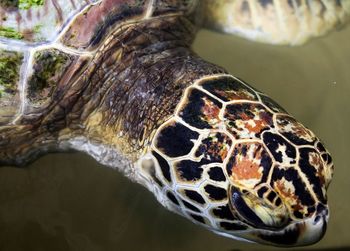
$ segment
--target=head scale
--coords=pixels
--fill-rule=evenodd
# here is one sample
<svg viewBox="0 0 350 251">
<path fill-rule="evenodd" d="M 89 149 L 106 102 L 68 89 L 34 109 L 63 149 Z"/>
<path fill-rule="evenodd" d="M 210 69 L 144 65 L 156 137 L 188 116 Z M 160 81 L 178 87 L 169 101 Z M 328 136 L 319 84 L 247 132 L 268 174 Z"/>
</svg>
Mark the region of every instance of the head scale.
<svg viewBox="0 0 350 251">
<path fill-rule="evenodd" d="M 333 167 L 331 157 L 313 133 L 294 119 L 275 102 L 263 94 L 258 92 L 240 80 L 228 75 L 217 75 L 200 79 L 187 89 L 174 115 L 157 130 L 149 151 L 140 159 L 141 179 L 156 195 L 159 201 L 168 208 L 219 234 L 233 238 L 274 245 L 286 246 L 311 244 L 318 241 L 324 234 L 327 225 L 328 213 L 326 190 L 332 177 Z"/>
</svg>

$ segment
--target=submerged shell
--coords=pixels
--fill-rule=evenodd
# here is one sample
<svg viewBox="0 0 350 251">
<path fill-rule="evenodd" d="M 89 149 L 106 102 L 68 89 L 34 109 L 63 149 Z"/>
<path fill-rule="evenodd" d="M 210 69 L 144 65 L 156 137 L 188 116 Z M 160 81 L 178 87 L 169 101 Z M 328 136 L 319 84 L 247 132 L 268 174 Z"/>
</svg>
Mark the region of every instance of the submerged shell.
<svg viewBox="0 0 350 251">
<path fill-rule="evenodd" d="M 71 18 L 83 8 L 90 4 L 98 1 L 96 0 L 83 0 L 85 1 L 75 0 L 64 1 L 60 0 L 24 0 L 20 1 L 4 0 L 0 0 L 0 37 L 10 38 L 13 39 L 30 42 L 44 42 L 53 40 Z"/>
<path fill-rule="evenodd" d="M 19 110 L 20 106 L 20 83 L 20 71 L 23 58 L 23 54 L 21 52 L 5 51 L 0 51 L 0 108 L 0 126 L 9 122 L 16 114 Z"/>
<path fill-rule="evenodd" d="M 34 114 L 39 114 L 57 99 L 54 94 L 80 77 L 87 68 L 93 71 L 94 67 L 93 59 L 100 57 L 101 52 L 110 54 L 106 45 L 113 40 L 118 41 L 118 37 L 122 31 L 140 21 L 154 17 L 176 13 L 180 15 L 185 14 L 194 9 L 197 0 L 78 0 L 0 0 L 0 126 L 12 123 L 22 115 L 37 116 Z"/>
<path fill-rule="evenodd" d="M 81 44 L 94 42 L 91 40 L 99 40 L 102 36 L 107 34 L 105 29 L 111 25 L 124 20 L 135 21 L 151 15 L 159 15 L 171 12 L 178 12 L 189 9 L 192 4 L 197 1 L 189 0 L 172 1 L 170 0 L 80 0 L 23 0 L 18 1 L 8 0 L 0 0 L 0 38 L 6 38 L 28 42 L 42 42 L 53 41 L 59 34 L 64 29 L 68 27 L 68 23 L 73 22 L 62 39 L 64 43 L 73 44 L 77 42 Z"/>
</svg>

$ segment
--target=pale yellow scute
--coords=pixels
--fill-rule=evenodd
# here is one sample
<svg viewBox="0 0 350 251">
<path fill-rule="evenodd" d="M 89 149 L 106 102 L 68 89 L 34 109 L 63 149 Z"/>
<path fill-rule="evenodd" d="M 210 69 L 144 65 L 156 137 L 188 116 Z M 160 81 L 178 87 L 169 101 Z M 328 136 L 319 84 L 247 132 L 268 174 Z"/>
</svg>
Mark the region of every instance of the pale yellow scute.
<svg viewBox="0 0 350 251">
<path fill-rule="evenodd" d="M 67 23 L 74 18 L 74 16 L 87 6 L 98 2 L 98 0 L 50 0 L 36 1 L 41 4 L 32 4 L 25 6 L 20 1 L 4 0 L 0 2 L 0 40 L 5 39 L 17 40 L 19 41 L 33 43 L 41 43 L 54 41 Z"/>
<path fill-rule="evenodd" d="M 346 0 L 265 0 L 219 0 L 217 1 L 207 0 L 202 1 L 202 11 L 205 21 L 205 26 L 221 31 L 238 35 L 248 39 L 260 42 L 275 44 L 301 45 L 313 37 L 321 36 L 345 23 L 349 20 L 350 12 L 350 1 Z"/>
<path fill-rule="evenodd" d="M 0 126 L 5 125 L 9 123 L 18 115 L 20 108 L 21 101 L 20 90 L 21 89 L 20 82 L 20 71 L 22 63 L 23 58 L 23 54 L 19 52 L 1 50 L 0 48 Z"/>
</svg>

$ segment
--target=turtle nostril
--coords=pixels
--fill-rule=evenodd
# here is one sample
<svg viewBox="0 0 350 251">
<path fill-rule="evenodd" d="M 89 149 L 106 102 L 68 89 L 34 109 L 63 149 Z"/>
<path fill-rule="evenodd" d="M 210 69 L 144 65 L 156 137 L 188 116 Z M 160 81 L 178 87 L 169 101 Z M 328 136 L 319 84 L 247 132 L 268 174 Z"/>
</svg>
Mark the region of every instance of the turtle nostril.
<svg viewBox="0 0 350 251">
<path fill-rule="evenodd" d="M 327 207 L 325 205 L 321 204 L 320 203 L 317 207 L 316 216 L 314 219 L 314 223 L 316 224 L 322 219 L 326 219 L 328 215 L 329 211 Z"/>
<path fill-rule="evenodd" d="M 326 206 L 322 204 L 318 204 L 316 212 L 318 216 L 328 216 L 329 211 L 327 207 L 328 206 Z"/>
</svg>

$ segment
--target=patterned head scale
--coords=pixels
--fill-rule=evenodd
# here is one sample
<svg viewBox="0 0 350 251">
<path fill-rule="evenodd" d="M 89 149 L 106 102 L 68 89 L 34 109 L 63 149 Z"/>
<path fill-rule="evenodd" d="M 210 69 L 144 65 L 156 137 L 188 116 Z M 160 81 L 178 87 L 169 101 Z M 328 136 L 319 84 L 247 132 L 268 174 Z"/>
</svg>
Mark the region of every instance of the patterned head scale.
<svg viewBox="0 0 350 251">
<path fill-rule="evenodd" d="M 202 78 L 187 89 L 174 115 L 157 130 L 151 148 L 140 161 L 141 175 L 150 190 L 156 194 L 159 201 L 168 208 L 219 234 L 234 238 L 275 245 L 302 245 L 314 243 L 322 237 L 327 226 L 328 212 L 326 190 L 332 177 L 333 169 L 332 158 L 312 132 L 299 123 L 270 98 L 258 92 L 240 80 L 227 75 L 218 75 Z"/>
</svg>

